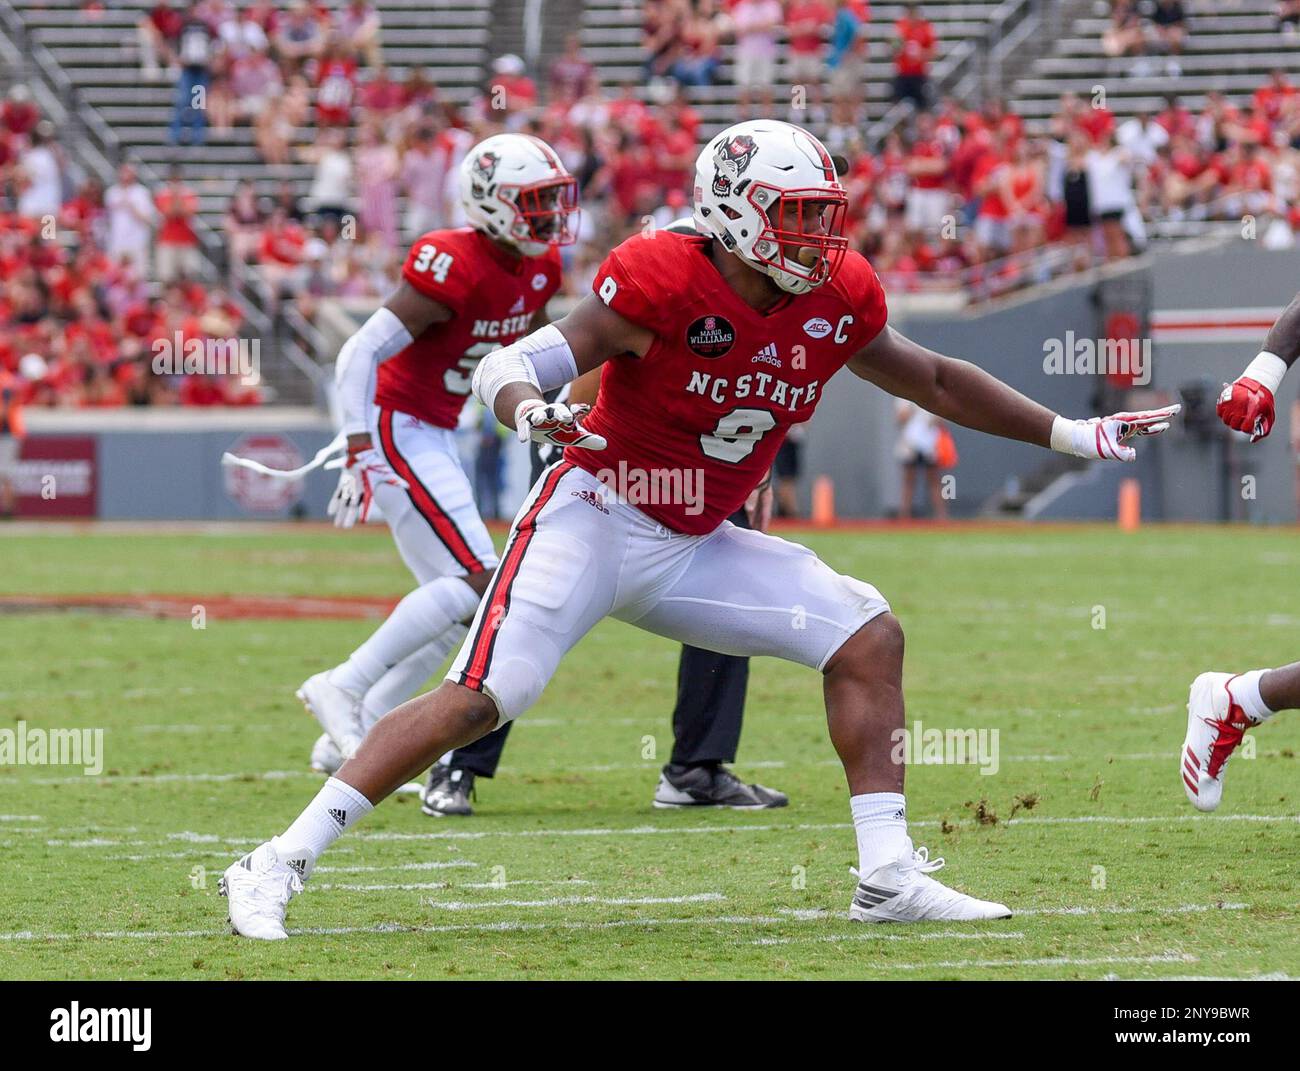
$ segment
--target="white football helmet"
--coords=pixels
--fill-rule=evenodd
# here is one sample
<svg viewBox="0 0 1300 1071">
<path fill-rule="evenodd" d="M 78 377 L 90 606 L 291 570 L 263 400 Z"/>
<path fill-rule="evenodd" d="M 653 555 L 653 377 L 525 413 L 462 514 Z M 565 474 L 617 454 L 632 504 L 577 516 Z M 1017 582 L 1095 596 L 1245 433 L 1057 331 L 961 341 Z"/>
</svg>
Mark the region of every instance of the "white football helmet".
<svg viewBox="0 0 1300 1071">
<path fill-rule="evenodd" d="M 530 135 L 508 133 L 491 136 L 471 148 L 460 164 L 460 193 L 464 211 L 471 226 L 510 245 L 526 256 L 541 256 L 549 247 L 570 244 L 577 238 L 577 185 L 549 144 Z"/>
<path fill-rule="evenodd" d="M 816 137 L 799 127 L 776 120 L 754 120 L 733 125 L 711 140 L 697 158 L 694 192 L 694 219 L 699 230 L 720 240 L 725 248 L 772 278 L 781 289 L 794 294 L 805 293 L 831 279 L 849 246 L 842 232 L 848 200 L 829 153 Z"/>
</svg>

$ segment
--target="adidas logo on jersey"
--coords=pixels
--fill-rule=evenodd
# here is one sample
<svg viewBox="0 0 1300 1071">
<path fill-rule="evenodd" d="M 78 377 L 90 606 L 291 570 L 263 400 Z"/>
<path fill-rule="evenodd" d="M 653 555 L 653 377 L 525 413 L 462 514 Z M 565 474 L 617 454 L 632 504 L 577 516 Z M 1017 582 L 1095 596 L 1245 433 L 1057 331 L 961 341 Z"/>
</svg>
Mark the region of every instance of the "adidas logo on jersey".
<svg viewBox="0 0 1300 1071">
<path fill-rule="evenodd" d="M 520 295 L 510 310 L 510 315 L 516 315 L 522 313 L 525 308 L 524 296 Z"/>
<path fill-rule="evenodd" d="M 769 342 L 765 347 L 752 357 L 751 363 L 767 363 L 779 368 L 782 367 L 782 362 L 779 356 L 775 343 Z"/>
</svg>

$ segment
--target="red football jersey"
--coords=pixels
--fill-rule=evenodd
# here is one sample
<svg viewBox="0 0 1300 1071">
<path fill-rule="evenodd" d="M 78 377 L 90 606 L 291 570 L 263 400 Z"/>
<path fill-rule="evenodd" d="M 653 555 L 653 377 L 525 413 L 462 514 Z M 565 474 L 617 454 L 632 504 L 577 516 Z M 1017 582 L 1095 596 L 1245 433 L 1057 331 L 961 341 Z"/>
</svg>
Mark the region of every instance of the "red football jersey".
<svg viewBox="0 0 1300 1071">
<path fill-rule="evenodd" d="M 533 315 L 544 307 L 561 283 L 561 261 L 555 248 L 538 258 L 510 256 L 483 234 L 471 228 L 428 232 L 413 243 L 401 271 L 406 283 L 452 311 L 452 319 L 431 326 L 402 351 L 379 366 L 375 401 L 383 408 L 398 410 L 440 427 L 454 428 L 470 391 L 471 378 L 477 363 L 488 353 L 529 333 Z"/>
<path fill-rule="evenodd" d="M 594 279 L 593 290 L 613 311 L 654 332 L 654 340 L 644 357 L 619 356 L 605 362 L 596 406 L 583 424 L 608 440 L 604 451 L 567 448 L 565 459 L 617 487 L 641 490 L 626 497 L 656 521 L 678 532 L 701 535 L 711 531 L 739 507 L 768 471 L 789 428 L 810 419 L 828 380 L 886 325 L 885 292 L 864 257 L 850 250 L 831 281 L 804 295 L 786 297 L 764 313 L 750 306 L 726 283 L 708 255 L 709 238 L 662 231 L 651 237 L 633 237 L 611 252 Z M 701 489 L 703 495 L 655 493 L 674 489 Z"/>
</svg>

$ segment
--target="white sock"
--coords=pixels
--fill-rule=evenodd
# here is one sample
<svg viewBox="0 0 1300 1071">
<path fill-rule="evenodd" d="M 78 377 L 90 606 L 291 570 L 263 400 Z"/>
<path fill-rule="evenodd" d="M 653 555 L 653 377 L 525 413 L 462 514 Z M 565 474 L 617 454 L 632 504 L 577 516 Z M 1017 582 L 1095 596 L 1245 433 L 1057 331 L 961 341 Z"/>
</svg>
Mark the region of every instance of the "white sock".
<svg viewBox="0 0 1300 1071">
<path fill-rule="evenodd" d="M 348 828 L 371 811 L 374 807 L 357 789 L 334 777 L 330 777 L 316 796 L 302 813 L 274 843 L 279 855 L 306 850 L 312 862 Z"/>
<path fill-rule="evenodd" d="M 442 664 L 450 652 L 463 642 L 468 630 L 464 624 L 456 624 L 387 671 L 365 694 L 361 714 L 363 731 L 367 731 L 381 717 L 414 695 L 418 690 Z"/>
<path fill-rule="evenodd" d="M 363 696 L 390 670 L 431 640 L 445 632 L 453 625 L 468 620 L 477 608 L 480 596 L 462 579 L 457 577 L 443 577 L 421 586 L 403 598 L 386 620 L 345 662 L 330 673 L 329 682 L 357 696 Z"/>
<path fill-rule="evenodd" d="M 1231 685 L 1233 695 L 1249 719 L 1256 723 L 1264 722 L 1275 713 L 1265 704 L 1258 687 L 1263 674 L 1271 671 L 1267 669 L 1260 669 L 1241 674 Z"/>
<path fill-rule="evenodd" d="M 899 793 L 878 792 L 851 796 L 850 801 L 859 851 L 859 873 L 864 879 L 879 867 L 894 862 L 912 851 L 912 844 L 907 832 L 905 797 Z"/>
</svg>

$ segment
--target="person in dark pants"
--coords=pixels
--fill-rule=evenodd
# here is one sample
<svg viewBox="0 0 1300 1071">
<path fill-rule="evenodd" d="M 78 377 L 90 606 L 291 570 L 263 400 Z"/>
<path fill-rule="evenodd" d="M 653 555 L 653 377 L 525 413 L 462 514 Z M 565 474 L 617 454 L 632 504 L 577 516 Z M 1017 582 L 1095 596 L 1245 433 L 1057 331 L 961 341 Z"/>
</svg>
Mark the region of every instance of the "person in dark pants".
<svg viewBox="0 0 1300 1071">
<path fill-rule="evenodd" d="M 742 725 L 748 677 L 748 658 L 731 656 L 683 645 L 678 670 L 678 694 L 672 717 L 674 746 L 669 763 L 664 766 L 652 802 L 657 809 L 706 806 L 739 809 L 762 809 L 786 806 L 789 798 L 782 793 L 758 784 L 745 784 L 724 765 L 735 761 Z M 448 755 L 431 769 L 422 797 L 422 812 L 429 816 L 472 815 L 471 795 L 476 777 L 493 778 L 513 722 Z M 559 458 L 544 455 L 554 447 L 532 444 L 532 480 L 535 484 L 543 469 Z M 751 527 L 750 520 L 743 508 L 729 518 L 736 525 Z M 568 401 L 569 386 L 547 397 L 547 401 Z M 766 527 L 765 517 L 757 526 Z"/>
</svg>

